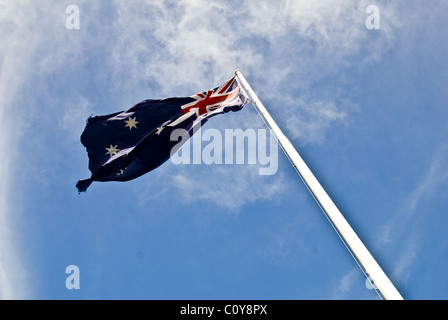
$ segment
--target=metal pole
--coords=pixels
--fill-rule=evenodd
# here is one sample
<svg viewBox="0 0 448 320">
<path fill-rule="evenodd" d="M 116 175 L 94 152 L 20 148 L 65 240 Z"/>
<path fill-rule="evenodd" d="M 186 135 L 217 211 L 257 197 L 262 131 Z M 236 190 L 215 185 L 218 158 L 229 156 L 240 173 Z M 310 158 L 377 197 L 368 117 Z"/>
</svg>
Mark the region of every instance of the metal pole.
<svg viewBox="0 0 448 320">
<path fill-rule="evenodd" d="M 254 92 L 240 71 L 238 69 L 235 73 L 237 78 L 249 95 L 256 107 L 264 118 L 282 146 L 285 152 L 301 176 L 304 182 L 342 239 L 348 247 L 363 269 L 363 272 L 369 277 L 373 284 L 385 299 L 392 300 L 403 300 L 403 298 L 356 234 L 323 188 L 308 167 L 299 154 L 288 139 L 282 132 Z"/>
</svg>

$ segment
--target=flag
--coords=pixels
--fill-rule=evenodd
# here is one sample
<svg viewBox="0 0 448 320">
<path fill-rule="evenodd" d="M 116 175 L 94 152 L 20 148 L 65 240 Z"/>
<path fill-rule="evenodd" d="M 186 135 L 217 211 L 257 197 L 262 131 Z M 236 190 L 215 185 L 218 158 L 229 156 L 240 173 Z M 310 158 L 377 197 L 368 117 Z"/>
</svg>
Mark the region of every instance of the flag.
<svg viewBox="0 0 448 320">
<path fill-rule="evenodd" d="M 145 100 L 124 111 L 107 115 L 91 117 L 87 120 L 86 126 L 81 136 L 81 142 L 85 147 L 88 154 L 89 162 L 90 178 L 78 181 L 76 185 L 78 192 L 85 192 L 93 181 L 128 181 L 136 178 L 156 168 L 168 160 L 172 153 L 173 147 L 179 144 L 179 140 L 172 141 L 171 134 L 175 129 L 184 129 L 189 138 L 198 127 L 204 124 L 209 118 L 218 114 L 241 110 L 250 100 L 245 93 L 241 90 L 235 76 L 221 86 L 189 97 L 177 97 L 155 100 Z"/>
</svg>

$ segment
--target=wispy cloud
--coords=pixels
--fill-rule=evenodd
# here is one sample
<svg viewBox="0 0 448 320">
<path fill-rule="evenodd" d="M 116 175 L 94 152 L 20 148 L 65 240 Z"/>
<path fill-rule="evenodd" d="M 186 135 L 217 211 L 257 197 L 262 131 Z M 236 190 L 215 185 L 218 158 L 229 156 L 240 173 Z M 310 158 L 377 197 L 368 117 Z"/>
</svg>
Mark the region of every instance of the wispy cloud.
<svg viewBox="0 0 448 320">
<path fill-rule="evenodd" d="M 415 182 L 415 186 L 401 201 L 401 207 L 397 209 L 396 213 L 384 224 L 379 234 L 375 248 L 383 252 L 387 246 L 397 248 L 394 252 L 400 252 L 394 255 L 392 271 L 388 276 L 399 290 L 406 288 L 413 271 L 413 267 L 421 255 L 421 250 L 424 244 L 425 233 L 427 230 L 420 227 L 423 219 L 431 219 L 431 213 L 424 209 L 424 205 L 428 204 L 428 201 L 433 200 L 437 198 L 437 190 L 445 190 L 441 187 L 448 183 L 448 145 L 443 145 L 432 158 L 426 170 L 422 170 L 422 174 L 421 179 Z M 340 282 L 333 289 L 332 298 L 337 299 L 345 299 L 355 283 L 356 275 L 362 276 L 361 270 L 357 268 L 348 272 L 341 278 Z"/>
<path fill-rule="evenodd" d="M 422 205 L 431 199 L 434 199 L 438 193 L 436 191 L 441 190 L 441 186 L 448 182 L 448 145 L 441 147 L 432 159 L 427 169 L 423 174 L 421 180 L 416 182 L 415 188 L 403 199 L 401 208 L 397 212 L 384 226 L 379 238 L 382 246 L 389 245 L 393 243 L 400 244 L 401 248 L 401 254 L 397 256 L 392 276 L 405 287 L 412 272 L 412 268 L 415 262 L 418 258 L 422 247 L 423 231 L 419 226 L 423 218 L 428 219 L 432 219 L 427 214 Z"/>
<path fill-rule="evenodd" d="M 17 153 L 16 147 L 22 125 L 12 110 L 12 104 L 24 80 L 22 76 L 27 71 L 31 51 L 37 43 L 32 38 L 28 44 L 20 40 L 26 37 L 26 28 L 20 27 L 23 21 L 27 21 L 32 12 L 18 10 L 16 3 L 6 5 L 2 3 L 0 14 L 0 36 L 6 44 L 0 53 L 1 68 L 0 77 L 0 116 L 2 123 L 0 130 L 0 149 L 8 151 L 3 153 L 0 174 L 2 181 L 0 185 L 0 298 L 7 299 L 26 298 L 27 294 L 25 290 L 26 275 L 17 243 L 18 236 L 15 232 L 14 216 L 17 212 L 14 199 L 14 168 L 13 164 Z"/>
<path fill-rule="evenodd" d="M 16 241 L 18 237 L 15 232 L 16 228 L 13 217 L 17 212 L 14 205 L 15 201 L 12 190 L 14 189 L 13 171 L 14 151 L 11 146 L 16 142 L 15 137 L 11 135 L 12 126 L 7 124 L 14 122 L 13 118 L 8 116 L 6 111 L 5 113 L 2 107 L 0 111 L 0 116 L 4 123 L 1 128 L 0 133 L 0 146 L 1 150 L 8 150 L 9 154 L 4 154 L 0 171 L 0 175 L 2 178 L 2 184 L 0 184 L 0 299 L 9 299 L 22 298 L 26 297 L 24 290 L 24 285 L 26 277 L 20 257 L 19 248 Z M 5 95 L 0 94 L 0 105 L 3 105 Z"/>
<path fill-rule="evenodd" d="M 118 40 L 111 56 L 111 64 L 119 75 L 127 74 L 125 83 L 133 85 L 150 82 L 158 86 L 158 94 L 181 94 L 218 84 L 232 75 L 234 69 L 239 68 L 253 79 L 256 91 L 263 92 L 262 97 L 277 99 L 278 108 L 301 112 L 301 106 L 288 98 L 292 93 L 296 96 L 311 90 L 317 82 L 340 73 L 349 68 L 359 68 L 374 57 L 378 58 L 390 47 L 393 30 L 383 23 L 380 37 L 371 37 L 364 25 L 366 16 L 365 12 L 368 2 L 356 3 L 350 0 L 334 2 L 288 1 L 277 2 L 263 1 L 211 1 L 197 0 L 193 1 L 162 2 L 158 1 L 136 1 L 131 4 L 117 1 L 118 23 L 114 31 Z M 333 91 L 313 91 L 304 104 L 326 106 L 329 111 L 339 110 L 342 114 L 346 106 L 337 101 Z M 384 5 L 381 13 L 387 17 L 395 14 L 393 7 Z M 342 121 L 340 117 L 331 118 L 330 122 Z M 318 101 L 316 93 L 324 99 Z M 314 119 L 305 117 L 306 121 Z"/>
<path fill-rule="evenodd" d="M 18 232 L 22 226 L 19 213 L 24 203 L 19 206 L 20 186 L 19 164 L 29 157 L 22 157 L 18 146 L 23 146 L 22 136 L 28 134 L 29 144 L 37 141 L 34 139 L 41 139 L 30 133 L 34 124 L 45 125 L 48 118 L 42 116 L 44 110 L 49 112 L 49 106 L 55 101 L 55 97 L 48 97 L 48 105 L 37 105 L 35 96 L 31 92 L 36 93 L 38 89 L 43 89 L 38 98 L 44 97 L 47 87 L 46 76 L 75 67 L 82 51 L 78 40 L 67 32 L 65 25 L 66 14 L 64 5 L 57 5 L 53 2 L 37 2 L 22 0 L 24 1 L 0 1 L 0 36 L 4 44 L 0 54 L 0 115 L 2 122 L 0 129 L 0 148 L 8 151 L 3 153 L 0 173 L 2 180 L 0 187 L 0 299 L 18 299 L 31 298 L 34 293 L 28 282 L 27 259 L 21 246 L 24 235 Z M 68 119 L 61 119 L 63 127 L 72 125 Z M 58 100 L 57 106 L 65 105 Z M 35 169 L 29 168 L 30 173 Z M 38 152 L 35 156 L 40 157 Z"/>
<path fill-rule="evenodd" d="M 359 268 L 357 268 L 350 271 L 343 276 L 337 284 L 333 290 L 331 294 L 330 299 L 337 300 L 341 300 L 346 299 L 348 295 L 351 291 L 353 286 L 359 279 L 361 272 Z"/>
<path fill-rule="evenodd" d="M 215 166 L 209 170 L 213 173 L 205 179 L 207 183 L 195 183 L 197 177 L 197 173 L 189 170 L 185 170 L 177 174 L 172 177 L 172 184 L 184 198 L 184 201 L 191 203 L 204 200 L 211 202 L 233 211 L 240 209 L 243 205 L 257 201 L 270 201 L 275 200 L 275 197 L 285 191 L 285 186 L 283 182 L 283 177 L 279 176 L 272 177 L 260 176 L 258 173 L 259 168 L 257 166 L 243 165 L 235 165 L 229 166 L 223 165 L 221 166 Z M 264 180 L 268 180 L 268 183 L 263 183 Z"/>
<path fill-rule="evenodd" d="M 71 139 L 79 143 L 80 132 L 84 129 L 85 122 L 88 115 L 92 114 L 92 104 L 87 98 L 80 96 L 76 100 L 67 102 L 68 106 L 64 113 L 60 115 L 59 120 L 59 124 L 62 129 L 66 130 Z"/>
<path fill-rule="evenodd" d="M 381 37 L 371 37 L 365 25 L 367 1 L 355 2 L 350 0 L 340 1 L 280 1 L 194 1 L 134 1 L 130 3 L 116 1 L 114 5 L 117 15 L 113 48 L 109 61 L 116 72 L 114 82 L 117 87 L 135 93 L 135 87 L 158 96 L 189 95 L 219 84 L 233 75 L 233 71 L 238 68 L 250 79 L 255 90 L 279 116 L 278 121 L 288 135 L 305 143 L 318 143 L 324 141 L 326 132 L 333 126 L 345 124 L 356 107 L 355 103 L 342 98 L 345 94 L 340 87 L 321 84 L 354 67 L 359 68 L 378 59 L 390 46 L 393 30 L 387 22 L 383 25 Z M 257 190 L 262 184 L 247 185 L 244 181 L 253 181 L 250 171 L 236 170 L 250 197 L 263 197 L 264 192 Z M 241 118 L 237 120 L 220 119 L 224 125 L 246 129 L 254 123 L 253 119 Z M 200 170 L 188 171 L 189 178 L 179 176 L 175 185 L 185 190 L 190 180 L 200 180 Z M 230 186 L 232 175 L 224 174 L 225 168 L 213 173 L 219 176 L 222 172 L 220 181 Z M 384 4 L 381 9 L 385 16 L 392 16 L 396 13 L 392 6 Z M 210 196 L 210 201 L 218 201 Z"/>
</svg>

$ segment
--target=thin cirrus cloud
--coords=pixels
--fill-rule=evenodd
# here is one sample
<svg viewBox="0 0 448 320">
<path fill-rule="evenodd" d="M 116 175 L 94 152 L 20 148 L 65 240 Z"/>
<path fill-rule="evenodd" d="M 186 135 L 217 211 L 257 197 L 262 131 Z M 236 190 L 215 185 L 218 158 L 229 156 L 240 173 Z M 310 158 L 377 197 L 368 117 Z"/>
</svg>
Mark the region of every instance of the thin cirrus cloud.
<svg viewBox="0 0 448 320">
<path fill-rule="evenodd" d="M 419 258 L 424 236 L 424 231 L 420 226 L 424 219 L 435 219 L 438 213 L 424 210 L 424 206 L 428 204 L 430 200 L 437 199 L 437 190 L 443 190 L 448 181 L 447 167 L 448 151 L 448 145 L 443 145 L 432 158 L 428 168 L 423 171 L 421 180 L 417 182 L 415 188 L 403 199 L 402 206 L 383 227 L 380 238 L 382 246 L 387 244 L 401 242 L 405 244 L 400 255 L 397 257 L 393 272 L 393 276 L 401 280 L 403 285 L 405 286 L 412 272 L 412 268 L 415 263 L 415 260 Z"/>
<path fill-rule="evenodd" d="M 305 1 L 283 1 L 279 4 L 268 1 L 221 2 L 197 0 L 173 2 L 153 2 L 137 1 L 129 5 L 119 1 L 115 5 L 118 15 L 115 31 L 117 42 L 113 50 L 112 63 L 119 73 L 126 70 L 131 70 L 135 82 L 152 80 L 160 86 L 162 94 L 177 88 L 193 89 L 219 82 L 229 77 L 235 68 L 261 76 L 273 87 L 278 83 L 284 85 L 290 83 L 292 78 L 300 77 L 294 82 L 305 88 L 317 79 L 339 71 L 353 63 L 353 56 L 361 53 L 356 62 L 369 61 L 388 48 L 393 34 L 386 21 L 382 26 L 383 38 L 372 40 L 365 29 L 365 5 L 351 1 L 341 1 L 336 4 L 330 1 L 319 2 Z M 394 16 L 394 10 L 389 6 L 382 8 L 382 16 Z M 370 52 L 363 52 L 366 42 L 371 48 Z M 267 92 L 272 95 L 277 91 Z"/>
<path fill-rule="evenodd" d="M 67 46 L 65 34 L 65 7 L 59 7 L 49 2 L 18 1 L 10 2 L 0 1 L 0 36 L 5 44 L 0 53 L 1 68 L 0 77 L 0 115 L 4 121 L 0 129 L 0 149 L 9 151 L 3 154 L 0 172 L 2 179 L 0 190 L 0 299 L 16 299 L 31 298 L 33 294 L 27 285 L 28 275 L 24 265 L 26 264 L 20 240 L 20 212 L 24 204 L 20 193 L 23 176 L 19 174 L 19 166 L 22 160 L 30 157 L 21 157 L 22 152 L 20 148 L 24 143 L 22 138 L 26 135 L 31 144 L 36 137 L 28 134 L 37 120 L 46 121 L 40 115 L 43 109 L 48 110 L 46 105 L 36 105 L 36 97 L 43 97 L 45 91 L 38 92 L 45 80 L 45 76 L 68 66 L 72 60 L 66 57 L 75 57 L 80 53 L 79 48 Z M 39 157 L 40 153 L 36 153 L 34 157 Z"/>
<path fill-rule="evenodd" d="M 18 251 L 17 239 L 15 235 L 16 226 L 14 217 L 17 212 L 15 204 L 14 193 L 15 188 L 13 163 L 17 153 L 16 147 L 22 124 L 18 120 L 11 108 L 16 98 L 20 93 L 20 88 L 24 80 L 23 76 L 28 68 L 31 56 L 30 49 L 34 50 L 35 42 L 32 38 L 28 44 L 23 39 L 27 38 L 27 28 L 23 26 L 22 20 L 27 24 L 27 11 L 17 10 L 15 3 L 7 6 L 3 5 L 0 11 L 0 37 L 7 43 L 0 53 L 1 68 L 0 77 L 0 114 L 2 121 L 0 140 L 0 149 L 9 151 L 3 154 L 0 172 L 2 179 L 0 186 L 0 299 L 7 299 L 21 298 L 26 297 L 24 286 L 26 278 Z"/>
<path fill-rule="evenodd" d="M 307 1 L 283 1 L 279 4 L 271 1 L 261 1 L 225 2 L 196 0 L 172 2 L 160 1 L 134 1 L 132 5 L 117 1 L 115 5 L 117 13 L 116 40 L 110 59 L 117 75 L 114 80 L 120 83 L 118 76 L 126 75 L 127 83 L 122 83 L 125 88 L 149 82 L 158 88 L 157 95 L 191 94 L 219 84 L 231 76 L 237 67 L 254 79 L 253 86 L 262 99 L 275 102 L 275 108 L 286 112 L 277 114 L 288 114 L 288 118 L 277 119 L 291 138 L 297 138 L 306 143 L 319 143 L 325 140 L 325 132 L 334 125 L 344 124 L 356 108 L 356 104 L 343 98 L 344 90 L 339 88 L 320 89 L 316 93 L 315 84 L 322 79 L 342 72 L 355 63 L 361 67 L 376 59 L 389 48 L 393 33 L 386 21 L 382 27 L 383 37 L 371 39 L 366 31 L 365 24 L 367 2 L 341 1 L 337 3 L 330 1 L 319 2 Z M 251 187 L 234 206 L 239 206 L 270 193 L 268 185 L 256 182 L 260 178 L 253 175 L 247 170 L 227 166 L 214 171 L 221 185 L 230 186 L 234 183 L 231 171 L 237 169 Z M 262 122 L 251 116 L 221 120 L 225 125 L 244 129 L 253 124 L 257 126 Z M 191 187 L 185 179 L 174 176 L 171 180 L 173 187 L 184 191 Z M 192 180 L 200 179 L 201 171 L 189 167 L 181 174 L 189 175 Z M 382 9 L 386 18 L 395 15 L 393 7 L 384 5 Z M 275 185 L 285 185 L 282 177 L 278 176 Z M 193 201 L 198 201 L 196 197 L 185 197 Z M 369 43 L 370 51 L 363 49 Z M 208 126 L 215 126 L 211 120 Z"/>
</svg>

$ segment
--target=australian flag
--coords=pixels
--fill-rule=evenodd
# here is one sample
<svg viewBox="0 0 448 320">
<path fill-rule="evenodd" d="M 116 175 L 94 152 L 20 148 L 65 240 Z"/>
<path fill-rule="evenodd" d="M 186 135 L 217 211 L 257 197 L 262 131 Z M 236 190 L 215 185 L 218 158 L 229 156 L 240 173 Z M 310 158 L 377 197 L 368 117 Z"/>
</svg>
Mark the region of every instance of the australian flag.
<svg viewBox="0 0 448 320">
<path fill-rule="evenodd" d="M 179 144 L 179 140 L 171 139 L 171 133 L 177 129 L 184 129 L 185 134 L 191 136 L 198 126 L 202 125 L 211 117 L 215 115 L 240 110 L 250 101 L 234 77 L 220 87 L 188 97 L 179 97 L 156 100 L 145 100 L 124 111 L 102 116 L 90 117 L 81 136 L 81 141 L 87 150 L 89 161 L 90 178 L 78 181 L 76 186 L 79 192 L 85 192 L 93 181 L 128 181 L 138 177 L 156 168 L 168 160 L 173 151 L 173 147 Z"/>
</svg>

